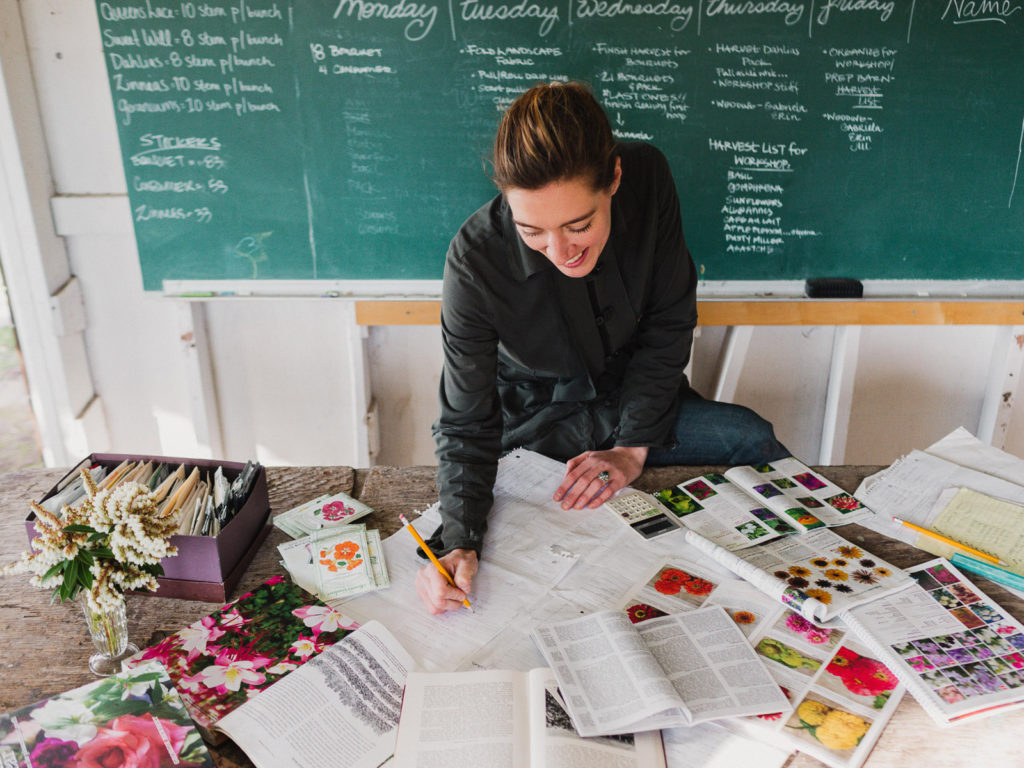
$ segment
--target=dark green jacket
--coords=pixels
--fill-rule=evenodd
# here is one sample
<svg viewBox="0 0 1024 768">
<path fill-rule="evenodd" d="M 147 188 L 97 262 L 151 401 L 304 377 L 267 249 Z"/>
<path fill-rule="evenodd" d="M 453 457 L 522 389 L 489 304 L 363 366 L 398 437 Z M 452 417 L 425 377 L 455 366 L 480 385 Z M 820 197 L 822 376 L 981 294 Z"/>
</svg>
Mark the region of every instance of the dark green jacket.
<svg viewBox="0 0 1024 768">
<path fill-rule="evenodd" d="M 600 446 L 661 446 L 671 443 L 680 393 L 688 387 L 683 370 L 688 360 L 696 318 L 696 272 L 683 238 L 678 199 L 668 164 L 658 149 L 646 144 L 620 144 L 622 181 L 612 200 L 612 232 L 595 268 L 586 278 L 568 278 L 520 238 L 501 194 L 470 216 L 450 244 L 444 272 L 442 306 L 443 372 L 440 387 L 440 415 L 434 426 L 443 527 L 429 543 L 439 556 L 455 548 L 480 549 L 492 500 L 498 457 L 505 451 L 521 446 L 563 461 Z"/>
</svg>

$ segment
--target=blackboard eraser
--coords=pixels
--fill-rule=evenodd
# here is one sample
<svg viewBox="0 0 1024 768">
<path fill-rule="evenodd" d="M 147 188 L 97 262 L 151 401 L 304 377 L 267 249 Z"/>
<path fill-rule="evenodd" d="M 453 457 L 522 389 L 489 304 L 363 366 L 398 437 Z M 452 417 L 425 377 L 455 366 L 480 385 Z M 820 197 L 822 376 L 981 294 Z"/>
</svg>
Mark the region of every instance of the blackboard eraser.
<svg viewBox="0 0 1024 768">
<path fill-rule="evenodd" d="M 827 277 L 829 278 L 810 278 L 805 281 L 805 295 L 810 298 L 863 298 L 863 285 L 859 279 L 847 278 Z"/>
</svg>

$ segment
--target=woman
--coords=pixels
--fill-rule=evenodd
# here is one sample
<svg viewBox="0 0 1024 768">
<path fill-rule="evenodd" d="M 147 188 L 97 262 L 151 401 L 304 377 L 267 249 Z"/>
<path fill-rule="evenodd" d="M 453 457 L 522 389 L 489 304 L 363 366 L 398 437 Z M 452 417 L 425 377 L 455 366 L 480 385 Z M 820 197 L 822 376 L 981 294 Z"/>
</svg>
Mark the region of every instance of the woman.
<svg viewBox="0 0 1024 768">
<path fill-rule="evenodd" d="M 677 194 L 667 161 L 648 144 L 616 144 L 604 112 L 583 84 L 537 84 L 516 100 L 504 115 L 495 140 L 493 178 L 501 193 L 471 216 L 455 236 L 447 254 L 443 285 L 442 334 L 445 359 L 440 389 L 441 414 L 434 426 L 442 525 L 429 542 L 459 586 L 451 587 L 431 564 L 417 574 L 417 591 L 432 614 L 460 608 L 476 571 L 501 452 L 522 446 L 568 463 L 565 479 L 553 497 L 565 508 L 597 507 L 634 480 L 646 464 L 738 464 L 772 460 L 788 455 L 768 423 L 746 408 L 704 400 L 689 387 L 685 374 L 696 320 L 696 272 L 683 238 Z"/>
</svg>

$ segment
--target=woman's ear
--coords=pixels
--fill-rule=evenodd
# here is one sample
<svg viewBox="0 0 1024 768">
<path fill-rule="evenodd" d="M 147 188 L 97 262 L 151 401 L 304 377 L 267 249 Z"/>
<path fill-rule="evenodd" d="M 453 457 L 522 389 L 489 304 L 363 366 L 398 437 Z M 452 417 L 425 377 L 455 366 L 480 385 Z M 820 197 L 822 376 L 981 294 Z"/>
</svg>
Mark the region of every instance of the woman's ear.
<svg viewBox="0 0 1024 768">
<path fill-rule="evenodd" d="M 621 167 L 621 158 L 616 156 L 615 163 L 614 177 L 609 189 L 610 194 L 614 195 L 619 187 L 621 180 L 621 176 L 622 172 Z"/>
</svg>

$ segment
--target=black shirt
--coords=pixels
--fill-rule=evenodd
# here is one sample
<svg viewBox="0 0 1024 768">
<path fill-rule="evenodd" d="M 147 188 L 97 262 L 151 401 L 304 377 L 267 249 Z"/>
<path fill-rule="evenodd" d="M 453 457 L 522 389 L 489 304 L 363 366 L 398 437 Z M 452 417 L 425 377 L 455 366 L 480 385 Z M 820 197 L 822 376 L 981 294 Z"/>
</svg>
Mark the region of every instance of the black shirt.
<svg viewBox="0 0 1024 768">
<path fill-rule="evenodd" d="M 592 272 L 582 279 L 565 276 L 541 253 L 528 247 L 518 234 L 506 201 L 501 194 L 472 214 L 451 242 L 445 263 L 441 317 L 444 363 L 440 389 L 440 415 L 434 426 L 443 527 L 429 543 L 439 556 L 455 548 L 480 550 L 491 505 L 498 458 L 502 452 L 522 446 L 563 461 L 600 446 L 661 446 L 671 441 L 680 393 L 688 387 L 684 373 L 696 323 L 696 272 L 683 237 L 678 199 L 668 163 L 658 150 L 648 144 L 619 145 L 622 170 L 621 184 L 612 199 L 611 234 Z"/>
</svg>

